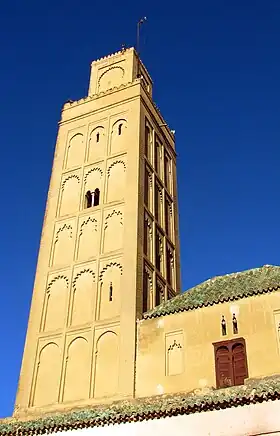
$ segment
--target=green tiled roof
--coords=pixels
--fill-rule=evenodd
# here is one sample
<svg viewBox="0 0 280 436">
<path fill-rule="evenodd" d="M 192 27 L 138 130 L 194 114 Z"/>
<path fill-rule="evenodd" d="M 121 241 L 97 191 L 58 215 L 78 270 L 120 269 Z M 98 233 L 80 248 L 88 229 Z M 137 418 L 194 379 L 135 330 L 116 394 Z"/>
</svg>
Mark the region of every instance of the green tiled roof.
<svg viewBox="0 0 280 436">
<path fill-rule="evenodd" d="M 273 291 L 280 289 L 280 266 L 265 265 L 261 267 L 240 272 L 225 275 L 212 278 L 202 283 L 158 306 L 144 315 L 145 319 L 169 314 L 198 308 L 232 300 L 236 300 L 242 298 Z"/>
<path fill-rule="evenodd" d="M 71 412 L 55 414 L 30 420 L 22 421 L 13 419 L 9 422 L 4 420 L 0 423 L 0 435 L 11 436 L 17 436 L 41 434 L 81 428 L 102 426 L 110 424 L 116 424 L 126 422 L 131 422 L 161 418 L 169 416 L 183 415 L 210 410 L 217 410 L 270 400 L 280 399 L 280 375 L 259 379 L 248 380 L 245 385 L 226 388 L 217 390 L 212 388 L 206 389 L 199 391 L 169 395 L 164 395 L 140 399 L 121 401 L 106 405 L 91 407 L 84 409 L 77 409 Z"/>
</svg>

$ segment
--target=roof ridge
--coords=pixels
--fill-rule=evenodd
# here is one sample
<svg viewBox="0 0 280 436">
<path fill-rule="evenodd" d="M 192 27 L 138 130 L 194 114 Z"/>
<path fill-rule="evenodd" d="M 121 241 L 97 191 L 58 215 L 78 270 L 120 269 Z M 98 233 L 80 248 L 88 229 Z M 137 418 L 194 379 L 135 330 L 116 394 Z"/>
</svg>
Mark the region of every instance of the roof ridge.
<svg viewBox="0 0 280 436">
<path fill-rule="evenodd" d="M 200 308 L 201 307 L 217 304 L 231 300 L 235 300 L 267 292 L 277 291 L 280 287 L 280 266 L 264 265 L 264 266 L 228 274 L 223 276 L 219 276 L 206 280 L 156 307 L 144 315 L 144 319 L 167 315 L 173 313 Z"/>
<path fill-rule="evenodd" d="M 65 413 L 58 413 L 26 421 L 14 420 L 9 422 L 0 420 L 0 434 L 3 436 L 21 436 L 53 432 L 57 432 L 71 429 L 97 427 L 107 424 L 116 424 L 124 422 L 133 422 L 142 420 L 155 419 L 171 416 L 190 414 L 210 410 L 216 410 L 222 408 L 229 408 L 241 405 L 261 402 L 264 401 L 280 399 L 280 374 L 259 379 L 248 379 L 244 385 L 218 389 L 212 387 L 174 394 L 168 394 L 122 401 L 95 407 L 91 406 L 86 409 L 77 409 L 73 411 Z"/>
</svg>

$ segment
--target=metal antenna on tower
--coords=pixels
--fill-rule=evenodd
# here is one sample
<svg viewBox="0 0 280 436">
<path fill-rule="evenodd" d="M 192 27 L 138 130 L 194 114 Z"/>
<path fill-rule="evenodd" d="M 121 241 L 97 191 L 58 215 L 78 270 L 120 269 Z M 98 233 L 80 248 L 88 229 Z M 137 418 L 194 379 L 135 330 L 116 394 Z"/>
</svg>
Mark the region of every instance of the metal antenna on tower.
<svg viewBox="0 0 280 436">
<path fill-rule="evenodd" d="M 147 17 L 144 17 L 140 19 L 137 24 L 137 35 L 136 46 L 136 50 L 138 57 L 138 68 L 137 77 L 141 76 L 140 75 L 140 28 L 142 24 L 146 21 L 147 21 Z"/>
<path fill-rule="evenodd" d="M 142 24 L 146 21 L 147 21 L 147 17 L 144 17 L 140 19 L 137 24 L 137 38 L 136 49 L 139 56 L 140 54 L 140 28 Z"/>
</svg>

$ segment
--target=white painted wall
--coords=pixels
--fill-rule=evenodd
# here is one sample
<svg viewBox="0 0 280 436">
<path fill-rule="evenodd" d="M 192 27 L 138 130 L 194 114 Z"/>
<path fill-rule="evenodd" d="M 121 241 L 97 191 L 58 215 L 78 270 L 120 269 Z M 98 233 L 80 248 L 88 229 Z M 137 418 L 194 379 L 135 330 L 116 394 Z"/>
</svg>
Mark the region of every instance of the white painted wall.
<svg viewBox="0 0 280 436">
<path fill-rule="evenodd" d="M 115 425 L 77 430 L 61 432 L 59 436 L 75 436 L 92 436 L 163 436 L 250 436 L 261 435 L 280 436 L 280 401 L 268 401 L 268 402 L 218 411 L 206 412 L 148 421 Z"/>
</svg>

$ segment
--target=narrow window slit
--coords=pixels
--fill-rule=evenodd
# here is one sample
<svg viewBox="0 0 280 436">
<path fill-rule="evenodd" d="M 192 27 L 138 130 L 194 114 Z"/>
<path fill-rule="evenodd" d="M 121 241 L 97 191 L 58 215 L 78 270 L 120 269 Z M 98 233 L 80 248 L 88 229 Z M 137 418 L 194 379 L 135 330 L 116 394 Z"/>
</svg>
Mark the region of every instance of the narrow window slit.
<svg viewBox="0 0 280 436">
<path fill-rule="evenodd" d="M 224 337 L 227 333 L 226 322 L 223 314 L 222 316 L 221 325 L 222 330 L 222 334 Z"/>
<path fill-rule="evenodd" d="M 123 124 L 119 124 L 118 129 L 118 135 L 121 135 L 122 133 L 122 128 Z"/>
<path fill-rule="evenodd" d="M 112 282 L 110 282 L 109 289 L 109 301 L 112 301 L 113 299 L 113 289 Z"/>
<path fill-rule="evenodd" d="M 93 200 L 93 206 L 97 206 L 99 205 L 100 197 L 100 191 L 97 187 L 94 191 Z"/>
<path fill-rule="evenodd" d="M 96 142 L 98 143 L 100 138 L 100 134 L 99 131 L 96 135 Z"/>
<path fill-rule="evenodd" d="M 233 313 L 232 323 L 233 325 L 233 332 L 234 334 L 238 334 L 238 324 L 235 314 Z"/>
<path fill-rule="evenodd" d="M 86 208 L 90 208 L 92 205 L 92 193 L 89 191 L 87 191 L 85 198 L 85 204 Z"/>
</svg>

